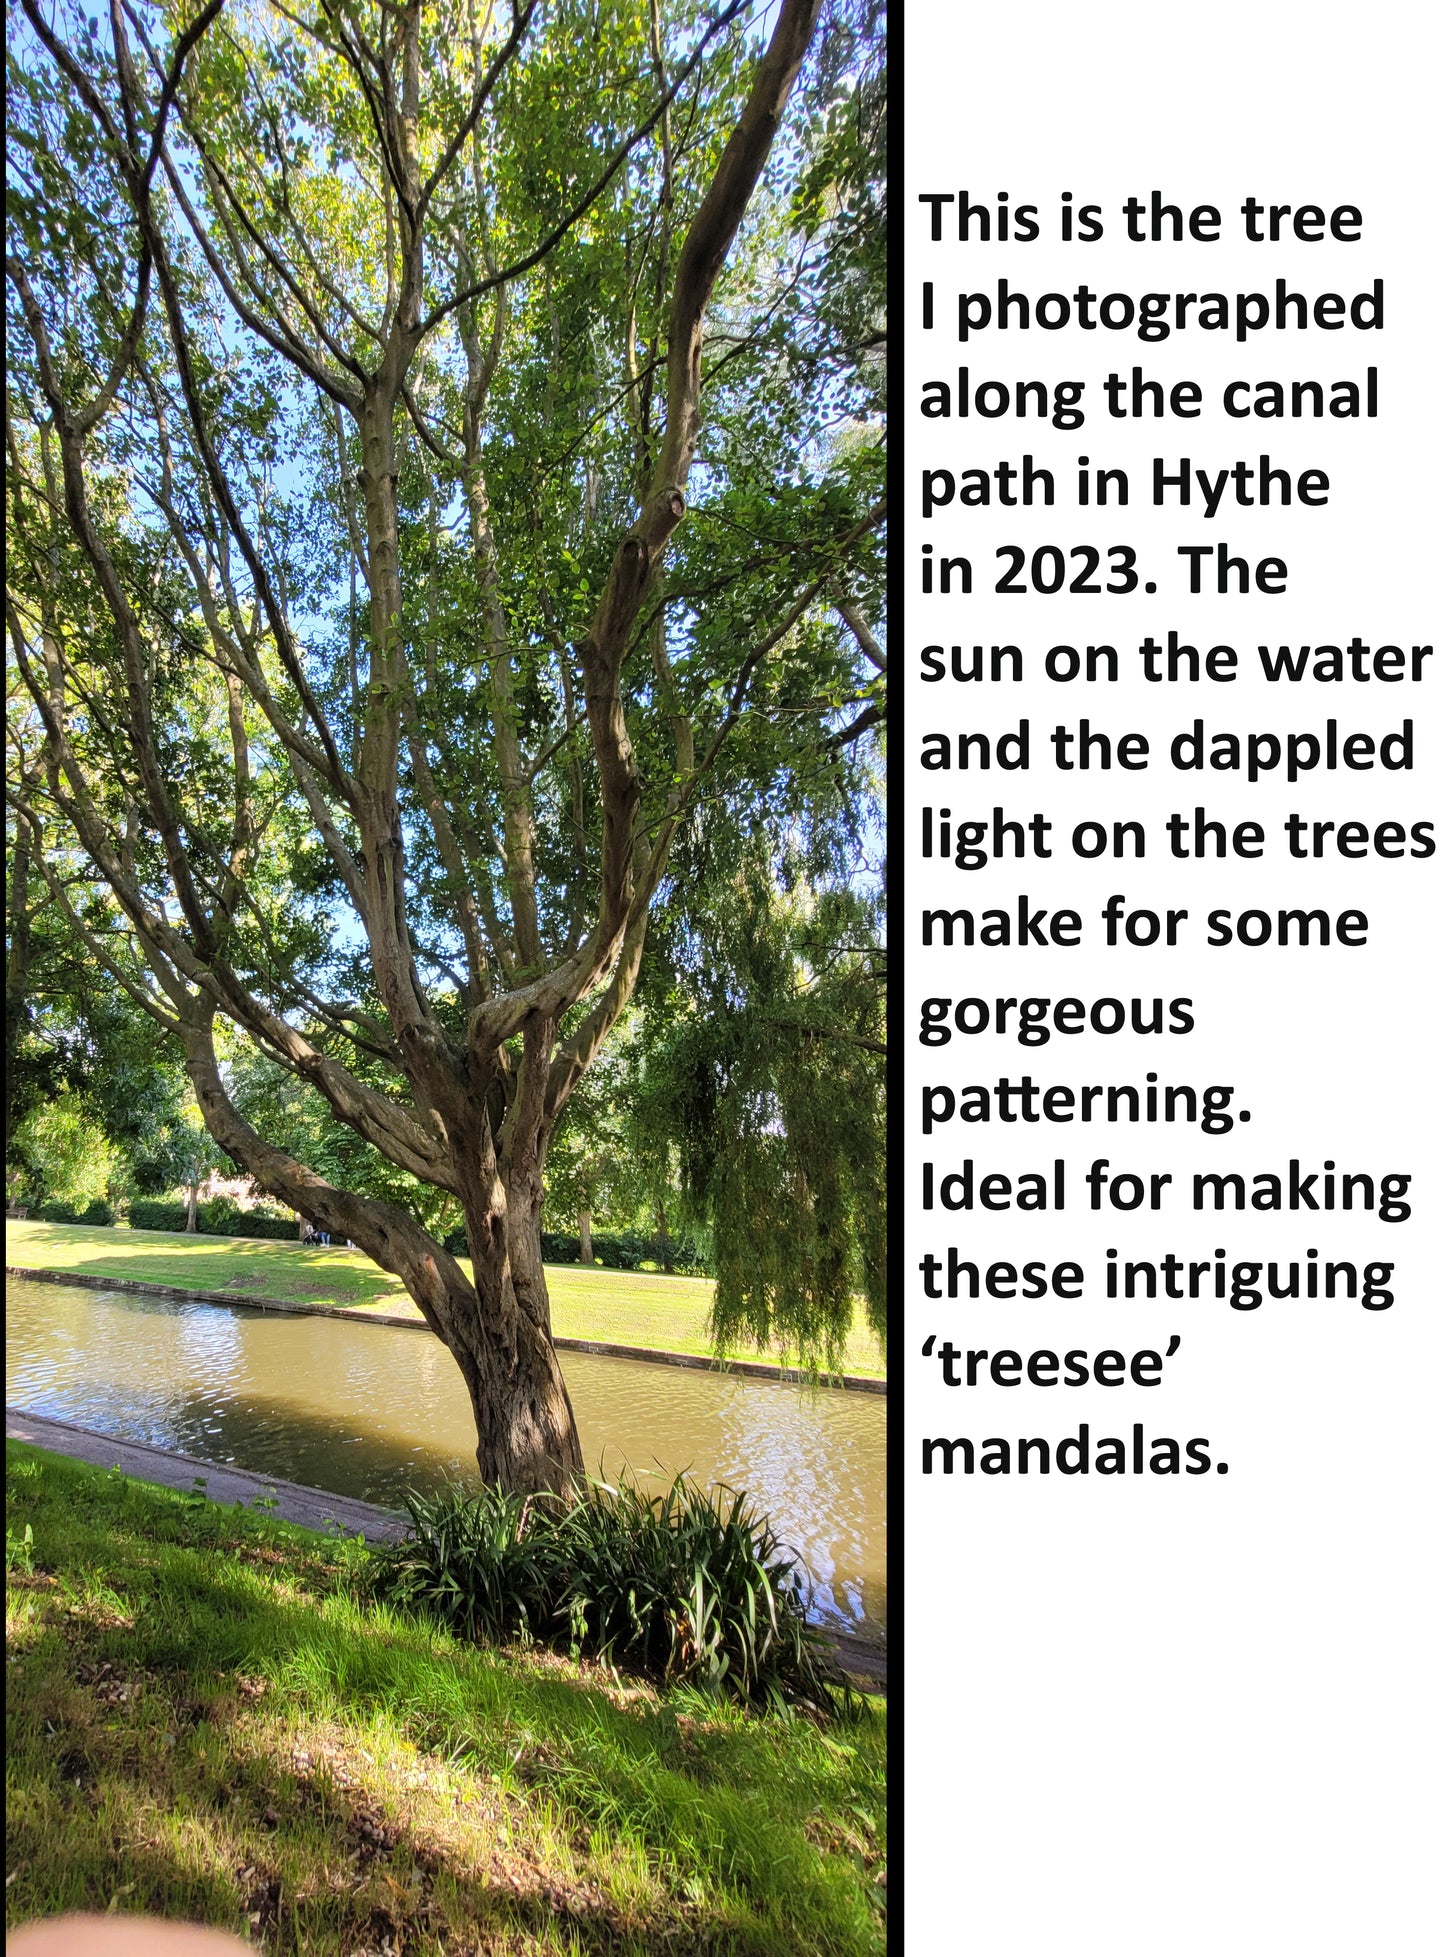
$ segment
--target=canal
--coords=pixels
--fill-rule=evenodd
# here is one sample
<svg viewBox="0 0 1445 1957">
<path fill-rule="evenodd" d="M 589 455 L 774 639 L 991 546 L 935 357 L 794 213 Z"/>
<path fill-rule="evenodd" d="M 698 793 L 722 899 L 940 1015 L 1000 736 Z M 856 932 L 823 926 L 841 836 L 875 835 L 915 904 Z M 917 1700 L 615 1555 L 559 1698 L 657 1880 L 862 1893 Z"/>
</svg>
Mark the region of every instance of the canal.
<svg viewBox="0 0 1445 1957">
<path fill-rule="evenodd" d="M 396 1508 L 408 1485 L 428 1490 L 475 1478 L 474 1439 L 466 1391 L 449 1353 L 426 1331 L 13 1279 L 7 1285 L 7 1404 L 106 1433 Z M 701 1482 L 746 1490 L 807 1568 L 813 1584 L 813 1617 L 833 1633 L 885 1637 L 885 1398 L 571 1352 L 561 1355 L 589 1472 L 669 1479 L 683 1469 Z"/>
</svg>

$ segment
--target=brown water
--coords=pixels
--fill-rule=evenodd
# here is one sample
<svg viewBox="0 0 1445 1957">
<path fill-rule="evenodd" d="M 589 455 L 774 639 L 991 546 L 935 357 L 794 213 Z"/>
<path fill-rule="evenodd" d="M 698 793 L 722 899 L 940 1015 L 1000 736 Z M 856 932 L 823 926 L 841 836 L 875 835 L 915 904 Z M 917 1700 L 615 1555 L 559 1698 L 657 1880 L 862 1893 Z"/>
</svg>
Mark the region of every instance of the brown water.
<svg viewBox="0 0 1445 1957">
<path fill-rule="evenodd" d="M 94 1430 L 396 1508 L 404 1488 L 475 1478 L 474 1435 L 465 1387 L 445 1347 L 424 1331 L 12 1279 L 7 1286 L 7 1404 Z M 625 1462 L 637 1475 L 688 1472 L 699 1480 L 746 1490 L 812 1574 L 815 1618 L 830 1628 L 881 1638 L 885 1631 L 885 1400 L 878 1395 L 794 1386 L 578 1353 L 561 1355 L 589 1469 L 614 1476 Z"/>
</svg>

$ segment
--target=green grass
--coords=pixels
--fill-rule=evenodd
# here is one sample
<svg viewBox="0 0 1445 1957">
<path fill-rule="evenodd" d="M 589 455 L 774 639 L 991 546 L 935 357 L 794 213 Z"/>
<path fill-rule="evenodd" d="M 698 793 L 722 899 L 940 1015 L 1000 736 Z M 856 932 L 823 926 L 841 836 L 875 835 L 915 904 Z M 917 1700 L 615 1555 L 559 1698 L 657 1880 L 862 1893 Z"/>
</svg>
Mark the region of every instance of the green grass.
<svg viewBox="0 0 1445 1957">
<path fill-rule="evenodd" d="M 689 1693 L 664 1694 L 558 1657 L 483 1649 L 355 1598 L 356 1547 L 7 1442 L 8 1541 L 22 1544 L 7 1574 L 7 1923 L 72 1909 L 143 1911 L 241 1929 L 266 1951 L 320 1957 L 389 1945 L 414 1957 L 485 1953 L 626 1957 L 665 1950 L 756 1957 L 846 1957 L 883 1948 L 884 1744 L 883 1711 L 829 1725 L 746 1713 Z"/>
<path fill-rule="evenodd" d="M 205 1290 L 242 1290 L 253 1296 L 420 1316 L 398 1281 L 362 1253 L 261 1239 L 230 1238 L 6 1220 L 7 1263 L 35 1269 L 71 1270 Z M 547 1268 L 555 1334 L 564 1337 L 705 1355 L 712 1353 L 706 1325 L 713 1292 L 712 1280 L 554 1265 Z M 846 1347 L 844 1370 L 881 1378 L 886 1369 L 876 1342 L 867 1331 L 856 1327 Z M 729 1356 L 756 1359 L 757 1353 L 737 1347 Z"/>
</svg>

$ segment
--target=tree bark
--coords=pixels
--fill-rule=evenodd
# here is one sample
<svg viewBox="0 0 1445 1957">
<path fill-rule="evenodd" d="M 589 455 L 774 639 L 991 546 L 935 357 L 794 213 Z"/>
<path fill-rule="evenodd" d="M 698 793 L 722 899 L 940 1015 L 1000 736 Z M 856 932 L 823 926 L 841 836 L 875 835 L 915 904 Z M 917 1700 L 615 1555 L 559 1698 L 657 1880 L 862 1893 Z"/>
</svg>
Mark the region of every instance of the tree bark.
<svg viewBox="0 0 1445 1957">
<path fill-rule="evenodd" d="M 181 1042 L 207 1132 L 268 1193 L 399 1276 L 463 1374 L 474 1411 L 482 1479 L 509 1490 L 570 1492 L 583 1468 L 576 1423 L 553 1345 L 541 1243 L 542 1171 L 549 1135 L 570 1093 L 631 997 L 670 838 L 694 782 L 690 732 L 674 714 L 678 759 L 687 777 L 660 834 L 641 820 L 643 785 L 624 706 L 623 665 L 685 500 L 701 419 L 703 320 L 717 280 L 756 188 L 818 18 L 821 0 L 784 0 L 735 126 L 679 249 L 669 308 L 666 428 L 634 523 L 617 548 L 591 621 L 573 646 L 601 816 L 591 928 L 550 964 L 537 925 L 530 770 L 514 736 L 518 713 L 481 469 L 464 471 L 475 544 L 484 568 L 489 709 L 501 778 L 503 863 L 513 942 L 496 962 L 509 990 L 470 1003 L 464 1045 L 452 1034 L 417 972 L 399 754 L 415 696 L 405 624 L 396 427 L 414 355 L 444 310 L 421 318 L 429 266 L 422 233 L 431 197 L 481 111 L 486 77 L 430 180 L 420 175 L 420 0 L 393 9 L 383 52 L 343 45 L 365 91 L 388 166 L 388 302 L 374 337 L 381 353 L 370 372 L 315 324 L 286 265 L 252 229 L 254 245 L 311 325 L 228 261 L 191 202 L 194 181 L 164 146 L 187 52 L 220 10 L 212 0 L 176 44 L 173 73 L 154 108 L 138 82 L 121 9 L 112 13 L 118 121 L 98 80 L 66 50 L 38 0 L 23 0 L 27 20 L 104 137 L 143 242 L 133 313 L 108 379 L 88 409 L 76 410 L 22 263 L 12 265 L 61 455 L 65 516 L 116 627 L 116 695 L 139 804 L 175 903 L 137 875 L 133 853 L 67 726 L 65 701 L 26 663 L 24 629 L 12 623 L 18 658 L 51 747 L 50 794 L 114 892 L 159 990 L 131 993 Z M 253 620 L 223 635 L 206 567 L 191 572 L 222 667 L 249 693 L 278 736 L 294 780 L 363 924 L 386 1022 L 385 1045 L 410 1097 L 383 1095 L 309 1039 L 229 959 L 251 824 L 244 726 L 236 750 L 236 826 L 231 869 L 214 879 L 158 744 L 148 626 L 90 508 L 83 450 L 137 356 L 152 281 L 159 299 L 202 482 L 226 537 L 238 546 L 254 590 Z M 353 774 L 345 765 L 293 632 L 285 590 L 229 478 L 188 325 L 188 286 L 169 242 L 168 204 L 182 210 L 208 267 L 243 324 L 356 420 L 370 622 Z M 393 1162 L 461 1201 L 472 1275 L 400 1207 L 338 1188 L 253 1130 L 230 1099 L 211 1034 L 219 1010 L 323 1097 L 333 1112 Z M 281 711 L 254 647 L 262 619 L 300 706 L 295 725 Z M 225 166 L 188 123 L 234 255 Z M 581 1027 L 559 1042 L 562 1018 L 592 992 L 600 995 Z M 546 255 L 547 245 L 490 279 L 497 287 Z M 454 878 L 464 866 L 439 821 L 439 842 Z M 472 981 L 482 991 L 480 936 L 471 936 Z M 196 1230 L 198 1189 L 188 1188 L 187 1230 Z M 419 775 L 427 771 L 425 729 L 416 730 Z M 155 118 L 149 145 L 126 137 Z M 511 49 L 532 12 L 519 7 Z M 633 138 L 596 185 L 600 195 Z M 665 638 L 653 654 L 666 677 Z"/>
<path fill-rule="evenodd" d="M 11 867 L 11 884 L 9 894 L 5 1013 L 6 1050 L 5 1121 L 5 1157 L 8 1164 L 14 1126 L 18 1049 L 27 1018 L 29 974 L 32 944 L 28 895 L 30 868 L 31 833 L 28 824 L 21 818 L 17 823 Z"/>
<path fill-rule="evenodd" d="M 478 1469 L 484 1481 L 511 1491 L 571 1493 L 584 1469 L 575 1417 L 552 1342 L 540 1243 L 540 1168 L 513 1169 L 504 1182 L 486 1121 L 457 1135 L 454 1146 L 473 1171 L 465 1177 L 463 1203 L 473 1278 L 406 1212 L 389 1203 L 338 1188 L 258 1134 L 233 1105 L 218 1063 L 208 1014 L 197 1009 L 185 1025 L 186 1064 L 207 1128 L 218 1143 L 268 1193 L 335 1237 L 351 1241 L 402 1280 L 430 1326 L 452 1353 L 466 1384 L 476 1424 Z"/>
<path fill-rule="evenodd" d="M 594 1260 L 592 1241 L 592 1219 L 590 1209 L 585 1208 L 579 1211 L 578 1223 L 579 1227 L 579 1261 L 584 1265 L 591 1266 Z"/>
<path fill-rule="evenodd" d="M 528 1265 L 541 1281 L 540 1217 L 519 1232 L 515 1222 L 508 1227 L 508 1250 L 482 1264 L 474 1253 L 475 1304 L 468 1316 L 467 1337 L 457 1357 L 471 1397 L 478 1438 L 477 1458 L 483 1481 L 516 1491 L 550 1490 L 570 1497 L 585 1470 L 575 1416 L 547 1324 L 539 1324 L 533 1315 L 522 1271 L 513 1267 L 511 1252 L 519 1233 L 531 1237 Z M 539 1287 L 545 1301 L 545 1281 Z"/>
<path fill-rule="evenodd" d="M 674 1271 L 675 1257 L 664 1204 L 659 1200 L 656 1204 L 657 1246 L 660 1260 L 666 1273 L 670 1274 Z"/>
</svg>

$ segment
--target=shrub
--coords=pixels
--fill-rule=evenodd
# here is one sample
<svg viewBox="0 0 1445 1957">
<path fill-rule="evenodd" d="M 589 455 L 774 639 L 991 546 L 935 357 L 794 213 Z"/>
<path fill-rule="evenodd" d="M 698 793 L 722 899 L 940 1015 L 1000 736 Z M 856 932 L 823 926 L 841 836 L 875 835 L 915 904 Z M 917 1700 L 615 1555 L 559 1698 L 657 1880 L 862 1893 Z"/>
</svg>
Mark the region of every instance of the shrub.
<svg viewBox="0 0 1445 1957">
<path fill-rule="evenodd" d="M 198 1205 L 197 1214 L 197 1229 L 209 1234 L 228 1235 L 237 1234 L 236 1224 L 243 1218 L 244 1213 L 234 1199 L 224 1194 L 219 1194 Z"/>
<path fill-rule="evenodd" d="M 751 1510 L 745 1494 L 703 1489 L 679 1474 L 660 1497 L 624 1480 L 614 1489 L 595 1483 L 558 1526 L 567 1552 L 569 1621 L 573 1645 L 670 1681 L 685 1680 L 744 1698 L 824 1699 L 838 1672 L 806 1619 L 807 1585 L 795 1557 L 782 1547 L 768 1520 Z"/>
<path fill-rule="evenodd" d="M 218 1196 L 197 1207 L 198 1233 L 239 1237 L 296 1240 L 298 1228 L 293 1218 L 278 1212 L 261 1208 L 242 1210 L 229 1197 Z M 185 1232 L 187 1207 L 183 1203 L 135 1198 L 130 1205 L 129 1220 L 133 1229 Z"/>
<path fill-rule="evenodd" d="M 635 1270 L 662 1270 L 665 1266 L 662 1245 L 657 1236 L 634 1230 L 620 1233 L 594 1232 L 592 1238 L 593 1261 L 608 1269 Z M 712 1275 L 711 1264 L 701 1247 L 689 1238 L 672 1238 L 668 1246 L 673 1274 L 700 1276 Z M 544 1262 L 577 1263 L 581 1258 L 580 1238 L 576 1234 L 542 1232 L 541 1243 Z M 465 1235 L 457 1231 L 458 1250 L 465 1255 Z"/>
<path fill-rule="evenodd" d="M 609 1269 L 659 1271 L 665 1267 L 658 1238 L 639 1231 L 616 1233 L 592 1233 L 593 1262 Z M 671 1239 L 670 1248 L 673 1275 L 713 1276 L 712 1265 L 702 1249 L 691 1238 Z M 541 1251 L 544 1263 L 573 1264 L 581 1262 L 581 1242 L 577 1234 L 541 1232 Z M 468 1245 L 464 1228 L 453 1228 L 444 1238 L 444 1248 L 454 1256 L 468 1256 Z"/>
<path fill-rule="evenodd" d="M 412 1535 L 400 1543 L 385 1545 L 374 1551 L 373 1580 L 376 1590 L 394 1602 L 426 1611 L 463 1636 L 499 1642 L 518 1636 L 546 1639 L 551 1633 L 560 1578 L 555 1562 L 555 1534 L 534 1523 L 532 1498 L 488 1488 L 473 1498 L 454 1487 L 435 1497 L 409 1491 L 404 1501 L 412 1522 Z"/>
<path fill-rule="evenodd" d="M 849 1697 L 841 1671 L 806 1616 L 807 1586 L 797 1561 L 742 1494 L 705 1489 L 679 1475 L 663 1494 L 650 1494 L 625 1479 L 617 1487 L 591 1482 L 573 1507 L 489 1489 L 472 1497 L 455 1488 L 432 1498 L 413 1493 L 406 1499 L 413 1526 L 408 1538 L 373 1551 L 370 1582 L 377 1594 L 437 1616 L 462 1636 L 494 1640 L 527 1636 L 673 1683 L 687 1683 L 749 1701 L 806 1703 L 818 1709 Z"/>
<path fill-rule="evenodd" d="M 136 1198 L 130 1203 L 129 1220 L 132 1229 L 173 1231 L 184 1231 L 186 1226 L 186 1204 L 153 1199 Z"/>
<path fill-rule="evenodd" d="M 225 1230 L 219 1233 L 245 1237 L 298 1241 L 298 1227 L 294 1217 L 259 1209 L 239 1211 Z"/>
<path fill-rule="evenodd" d="M 84 1224 L 94 1226 L 114 1225 L 115 1213 L 111 1205 L 101 1197 L 95 1197 L 81 1205 L 59 1200 L 47 1200 L 37 1205 L 34 1215 L 41 1220 L 66 1224 Z"/>
</svg>

